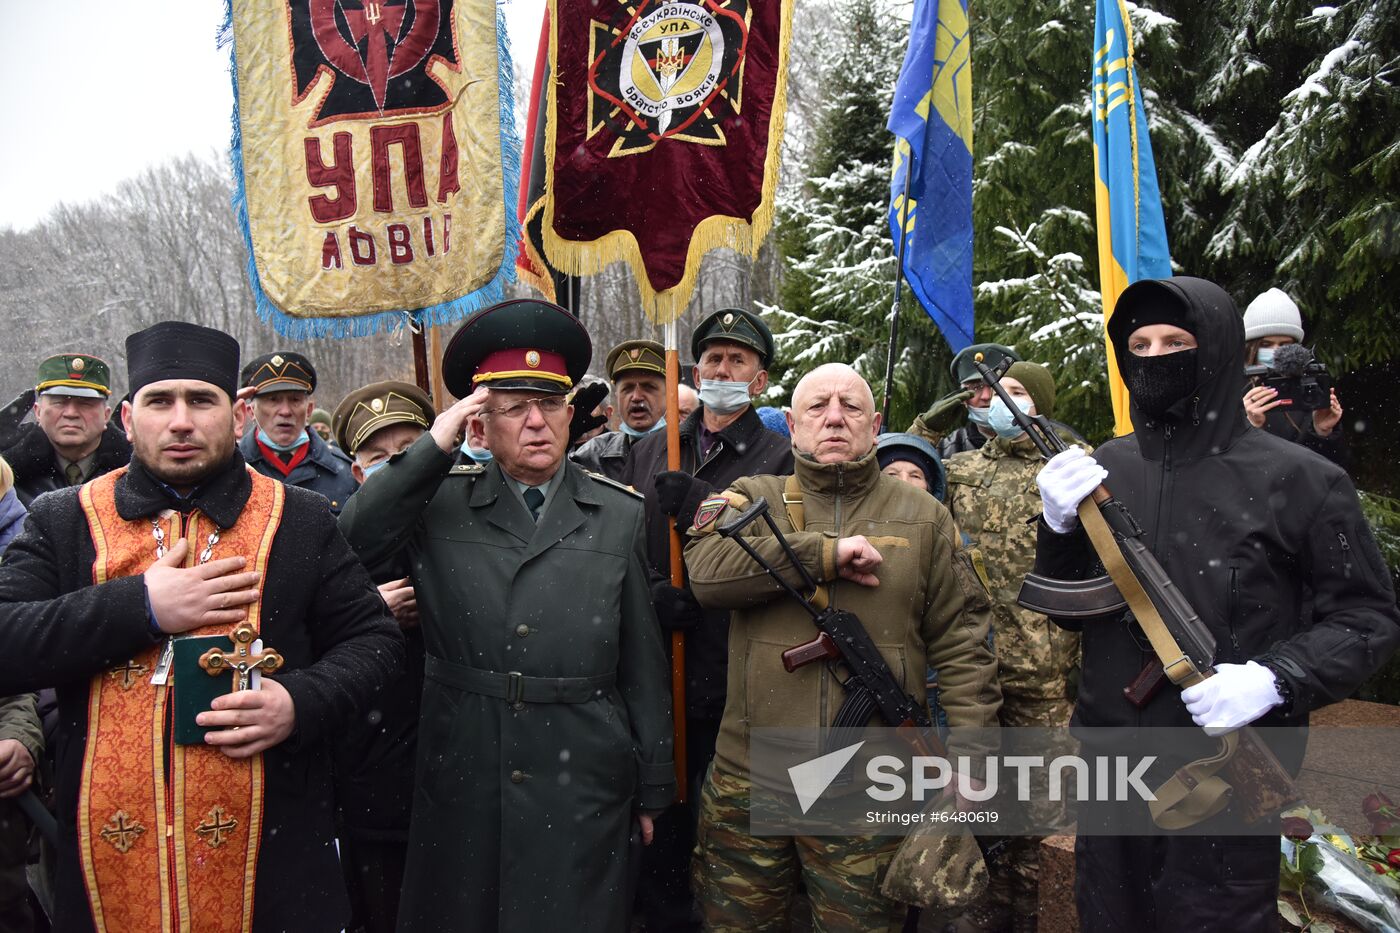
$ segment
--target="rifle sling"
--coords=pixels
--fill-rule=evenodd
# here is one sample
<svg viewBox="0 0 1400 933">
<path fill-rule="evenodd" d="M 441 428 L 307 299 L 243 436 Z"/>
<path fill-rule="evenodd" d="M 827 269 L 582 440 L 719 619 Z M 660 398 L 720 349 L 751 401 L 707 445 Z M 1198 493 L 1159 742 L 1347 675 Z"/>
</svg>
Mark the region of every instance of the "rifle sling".
<svg viewBox="0 0 1400 933">
<path fill-rule="evenodd" d="M 1181 649 L 1145 590 L 1124 559 L 1118 543 L 1096 504 L 1087 497 L 1079 506 L 1078 513 L 1093 546 L 1109 575 L 1128 604 L 1144 633 L 1148 638 L 1168 677 L 1178 686 L 1191 686 L 1203 679 L 1201 673 Z"/>
<path fill-rule="evenodd" d="M 865 725 L 878 708 L 868 690 L 847 688 L 843 702 L 838 710 L 832 728 L 858 728 Z M 786 477 L 783 500 L 791 526 L 796 533 L 805 530 L 805 517 L 801 486 L 797 476 L 793 474 Z M 810 597 L 811 603 L 819 610 L 827 609 L 829 602 L 827 587 L 818 585 Z M 830 731 L 825 741 L 834 741 L 838 732 Z M 844 783 L 849 781 L 849 769 L 843 769 Z"/>
<path fill-rule="evenodd" d="M 800 482 L 796 474 L 791 474 L 786 477 L 783 500 L 792 529 L 797 533 L 805 530 L 805 513 Z M 818 585 L 810 597 L 811 602 L 819 611 L 829 607 L 829 598 L 826 587 Z"/>
<path fill-rule="evenodd" d="M 1140 582 L 1126 563 L 1117 540 L 1094 501 L 1088 497 L 1079 504 L 1078 514 L 1097 554 L 1149 640 L 1167 675 L 1177 687 L 1188 687 L 1200 682 L 1205 676 L 1183 652 Z M 1223 737 L 1221 749 L 1216 755 L 1189 763 L 1181 768 L 1154 793 L 1156 800 L 1149 802 L 1149 810 L 1155 823 L 1165 829 L 1182 829 L 1196 824 L 1220 812 L 1229 802 L 1231 787 L 1217 774 L 1232 758 L 1238 746 L 1238 737 L 1232 733 Z"/>
</svg>

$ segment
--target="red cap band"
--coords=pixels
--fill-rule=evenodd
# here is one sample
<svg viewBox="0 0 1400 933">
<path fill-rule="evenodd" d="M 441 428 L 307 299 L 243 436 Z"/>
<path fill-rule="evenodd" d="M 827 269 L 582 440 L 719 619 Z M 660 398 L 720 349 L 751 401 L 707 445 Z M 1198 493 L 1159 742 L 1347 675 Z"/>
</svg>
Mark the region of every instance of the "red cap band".
<svg viewBox="0 0 1400 933">
<path fill-rule="evenodd" d="M 573 384 L 568 375 L 564 355 L 555 352 L 525 348 L 494 351 L 483 359 L 473 377 L 473 384 L 512 378 L 532 378 L 558 382 L 567 387 Z"/>
</svg>

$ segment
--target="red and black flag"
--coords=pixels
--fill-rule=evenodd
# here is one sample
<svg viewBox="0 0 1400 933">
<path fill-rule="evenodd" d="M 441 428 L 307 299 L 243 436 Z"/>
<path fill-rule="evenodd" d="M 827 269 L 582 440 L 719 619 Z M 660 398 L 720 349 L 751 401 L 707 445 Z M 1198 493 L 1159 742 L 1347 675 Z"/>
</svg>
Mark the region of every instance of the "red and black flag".
<svg viewBox="0 0 1400 933">
<path fill-rule="evenodd" d="M 785 102 L 786 61 L 791 21 L 791 0 L 603 0 L 588 4 L 550 2 L 553 31 L 549 61 L 556 80 L 549 83 L 542 241 L 550 263 L 574 275 L 591 274 L 620 259 L 632 264 L 646 309 L 658 321 L 672 320 L 683 312 L 696 281 L 701 257 L 710 248 L 728 247 L 753 256 L 771 224 Z"/>
<path fill-rule="evenodd" d="M 560 287 L 565 277 L 549 266 L 545 258 L 542 237 L 542 221 L 546 188 L 544 151 L 547 119 L 547 87 L 551 72 L 549 62 L 550 12 L 546 6 L 543 16 L 541 33 L 534 65 L 522 161 L 517 215 L 521 234 L 516 262 L 519 277 L 558 303 L 564 290 Z"/>
</svg>

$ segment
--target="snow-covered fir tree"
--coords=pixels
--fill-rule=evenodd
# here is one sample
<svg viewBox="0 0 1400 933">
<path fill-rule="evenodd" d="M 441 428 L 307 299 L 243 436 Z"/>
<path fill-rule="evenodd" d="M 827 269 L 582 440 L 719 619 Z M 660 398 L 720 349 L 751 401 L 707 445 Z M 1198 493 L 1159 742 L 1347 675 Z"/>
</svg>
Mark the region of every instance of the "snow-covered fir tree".
<svg viewBox="0 0 1400 933">
<path fill-rule="evenodd" d="M 896 262 L 887 220 L 893 137 L 885 128 L 908 30 L 881 0 L 841 0 L 833 6 L 835 43 L 821 82 L 823 104 L 811 133 L 804 182 L 780 197 L 776 239 L 786 258 L 780 302 L 764 308 L 780 348 L 774 374 L 785 398 L 797 376 L 826 361 L 849 361 L 872 384 L 879 404 L 885 371 Z M 946 386 L 947 345 L 905 289 L 890 426 L 901 429 Z"/>
</svg>

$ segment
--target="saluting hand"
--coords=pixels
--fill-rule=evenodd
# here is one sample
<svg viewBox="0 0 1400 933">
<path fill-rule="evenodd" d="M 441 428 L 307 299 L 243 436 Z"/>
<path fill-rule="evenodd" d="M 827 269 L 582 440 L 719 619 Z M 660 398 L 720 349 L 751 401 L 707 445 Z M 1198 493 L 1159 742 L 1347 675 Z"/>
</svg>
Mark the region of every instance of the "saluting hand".
<svg viewBox="0 0 1400 933">
<path fill-rule="evenodd" d="M 836 554 L 837 569 L 840 576 L 864 586 L 874 587 L 880 585 L 874 571 L 884 560 L 877 549 L 862 535 L 838 539 Z"/>
<path fill-rule="evenodd" d="M 258 584 L 262 574 L 254 571 L 240 573 L 246 565 L 244 557 L 230 557 L 187 568 L 182 566 L 189 552 L 188 540 L 182 538 L 143 574 L 147 596 L 158 627 L 167 634 L 179 634 L 207 625 L 235 625 L 248 615 L 244 607 L 258 600 Z"/>
<path fill-rule="evenodd" d="M 295 726 L 295 704 L 285 688 L 270 677 L 262 677 L 259 690 L 243 690 L 218 696 L 211 702 L 211 710 L 196 716 L 196 724 L 216 730 L 205 734 L 205 742 L 232 758 L 246 758 L 280 744 L 290 736 Z"/>
<path fill-rule="evenodd" d="M 478 416 L 485 407 L 490 395 L 489 387 L 482 386 L 467 397 L 457 402 L 437 416 L 430 430 L 431 435 L 439 448 L 446 453 L 453 454 L 458 450 L 464 433 L 464 426 L 469 418 Z"/>
</svg>

